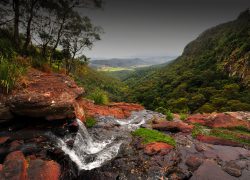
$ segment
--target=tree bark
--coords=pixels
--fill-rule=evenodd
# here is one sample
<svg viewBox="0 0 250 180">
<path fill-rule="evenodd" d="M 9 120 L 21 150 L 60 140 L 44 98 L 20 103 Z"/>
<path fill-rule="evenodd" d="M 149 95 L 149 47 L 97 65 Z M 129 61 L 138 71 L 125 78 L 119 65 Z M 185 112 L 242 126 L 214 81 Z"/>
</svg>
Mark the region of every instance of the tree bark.
<svg viewBox="0 0 250 180">
<path fill-rule="evenodd" d="M 27 24 L 26 33 L 26 37 L 23 49 L 24 49 L 24 52 L 27 53 L 29 44 L 30 44 L 31 40 L 31 25 L 34 15 L 34 8 L 38 0 L 32 0 L 31 3 L 30 8 L 30 12 Z"/>
<path fill-rule="evenodd" d="M 13 0 L 13 4 L 14 18 L 14 40 L 16 48 L 19 49 L 19 25 L 20 11 L 19 9 L 20 5 L 20 1 L 18 0 Z"/>
</svg>

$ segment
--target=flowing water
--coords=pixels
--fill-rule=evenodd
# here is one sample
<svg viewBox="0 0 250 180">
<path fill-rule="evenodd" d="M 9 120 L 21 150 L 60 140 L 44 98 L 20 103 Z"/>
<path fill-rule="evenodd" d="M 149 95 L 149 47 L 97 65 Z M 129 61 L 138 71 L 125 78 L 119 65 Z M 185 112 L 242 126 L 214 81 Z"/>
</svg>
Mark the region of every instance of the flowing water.
<svg viewBox="0 0 250 180">
<path fill-rule="evenodd" d="M 79 170 L 90 170 L 94 168 L 100 167 L 104 163 L 112 159 L 118 154 L 121 143 L 122 145 L 122 140 L 119 140 L 116 136 L 116 134 L 122 135 L 122 131 L 130 132 L 136 129 L 149 120 L 154 116 L 152 112 L 144 110 L 145 111 L 133 112 L 132 115 L 127 119 L 116 119 L 112 117 L 101 117 L 97 118 L 99 124 L 103 124 L 112 123 L 119 126 L 118 132 L 114 133 L 109 129 L 109 135 L 101 134 L 106 138 L 101 140 L 97 138 L 92 134 L 90 134 L 83 123 L 79 120 L 77 120 L 79 127 L 77 134 L 74 138 L 72 137 L 66 137 L 63 139 L 57 137 L 57 143 L 60 148 L 67 154 L 68 154 L 72 161 L 74 161 L 78 167 Z M 73 148 L 68 147 L 67 141 L 74 139 L 74 143 Z"/>
</svg>

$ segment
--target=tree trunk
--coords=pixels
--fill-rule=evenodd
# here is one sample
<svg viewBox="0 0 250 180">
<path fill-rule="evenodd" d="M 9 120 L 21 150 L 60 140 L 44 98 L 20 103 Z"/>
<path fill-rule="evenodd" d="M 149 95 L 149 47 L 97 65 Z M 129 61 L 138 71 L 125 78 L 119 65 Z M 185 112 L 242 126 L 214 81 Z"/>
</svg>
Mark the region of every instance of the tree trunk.
<svg viewBox="0 0 250 180">
<path fill-rule="evenodd" d="M 31 25 L 34 15 L 34 8 L 36 4 L 38 1 L 36 0 L 32 0 L 31 3 L 30 8 L 30 12 L 28 21 L 26 31 L 26 37 L 24 47 L 24 52 L 27 53 L 28 47 L 31 41 Z"/>
<path fill-rule="evenodd" d="M 19 23 L 20 13 L 19 9 L 20 5 L 20 1 L 18 0 L 13 0 L 13 4 L 14 18 L 14 40 L 16 48 L 19 49 Z"/>
</svg>

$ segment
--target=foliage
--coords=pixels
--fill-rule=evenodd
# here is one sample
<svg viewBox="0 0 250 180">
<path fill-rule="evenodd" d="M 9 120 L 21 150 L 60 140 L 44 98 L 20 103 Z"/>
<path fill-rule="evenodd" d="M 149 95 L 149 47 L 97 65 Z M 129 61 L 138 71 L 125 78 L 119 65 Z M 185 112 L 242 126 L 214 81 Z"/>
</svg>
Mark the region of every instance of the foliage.
<svg viewBox="0 0 250 180">
<path fill-rule="evenodd" d="M 90 94 L 86 97 L 93 100 L 94 100 L 95 104 L 103 105 L 107 105 L 109 103 L 109 99 L 106 93 L 103 91 L 99 89 L 94 90 L 91 94 Z"/>
<path fill-rule="evenodd" d="M 77 83 L 81 86 L 83 86 L 86 91 L 87 96 L 88 96 L 98 89 L 106 93 L 105 94 L 113 101 L 122 101 L 125 94 L 127 90 L 127 88 L 124 84 L 117 80 L 107 76 L 106 75 L 102 73 L 92 69 L 85 64 L 81 64 L 83 65 L 78 65 L 74 72 L 72 74 Z"/>
<path fill-rule="evenodd" d="M 87 117 L 85 123 L 85 124 L 87 128 L 91 128 L 97 123 L 95 119 L 96 118 L 91 117 Z"/>
<path fill-rule="evenodd" d="M 143 139 L 143 143 L 148 144 L 146 143 L 157 142 L 164 142 L 173 146 L 177 145 L 176 144 L 174 139 L 170 136 L 158 131 L 154 130 L 152 130 L 144 128 L 140 128 L 138 129 L 132 133 L 132 135 L 137 136 Z"/>
<path fill-rule="evenodd" d="M 0 57 L 0 86 L 2 89 L 2 91 L 8 93 L 15 87 L 16 83 L 21 75 L 25 72 L 25 67 L 21 66 L 14 61 L 14 59 L 10 60 L 8 60 L 2 57 Z"/>
<path fill-rule="evenodd" d="M 195 124 L 195 125 L 192 131 L 192 137 L 195 138 L 199 135 L 208 135 L 210 130 L 203 126 L 198 124 Z"/>
<path fill-rule="evenodd" d="M 208 30 L 203 33 L 195 40 L 190 43 L 186 46 L 182 55 L 172 62 L 163 67 L 147 69 L 143 71 L 139 70 L 135 72 L 123 81 L 129 86 L 129 91 L 127 99 L 132 102 L 139 102 L 149 109 L 163 111 L 162 107 L 165 107 L 173 112 L 186 112 L 184 113 L 223 111 L 250 111 L 250 89 L 249 63 L 250 55 L 250 38 L 249 34 L 250 28 L 250 22 L 249 20 L 250 14 L 248 11 L 248 18 L 239 18 L 234 21 L 217 26 Z"/>
<path fill-rule="evenodd" d="M 187 119 L 188 115 L 183 113 L 180 114 L 180 118 L 183 122 L 184 121 Z"/>
<path fill-rule="evenodd" d="M 174 117 L 170 110 L 168 110 L 165 112 L 166 118 L 166 119 L 170 121 L 173 120 Z"/>
</svg>

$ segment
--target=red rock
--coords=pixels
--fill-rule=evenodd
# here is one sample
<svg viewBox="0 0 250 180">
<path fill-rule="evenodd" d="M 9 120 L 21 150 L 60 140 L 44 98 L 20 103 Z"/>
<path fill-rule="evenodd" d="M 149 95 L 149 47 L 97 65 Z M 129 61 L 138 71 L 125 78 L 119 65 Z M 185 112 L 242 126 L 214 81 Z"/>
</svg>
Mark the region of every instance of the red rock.
<svg viewBox="0 0 250 180">
<path fill-rule="evenodd" d="M 10 146 L 9 150 L 11 151 L 15 151 L 19 149 L 23 143 L 22 141 L 14 140 L 16 141 L 12 141 L 10 144 Z"/>
<path fill-rule="evenodd" d="M 211 114 L 198 114 L 192 115 L 187 118 L 186 122 L 194 124 L 194 123 L 198 123 L 212 128 L 230 128 L 237 127 L 241 126 L 247 128 L 249 131 L 250 129 L 250 121 L 246 120 L 246 117 L 241 117 L 236 115 L 236 113 L 213 113 Z"/>
<path fill-rule="evenodd" d="M 191 156 L 189 157 L 188 157 L 185 163 L 192 171 L 196 170 L 202 163 L 204 161 L 200 158 L 195 156 Z"/>
<path fill-rule="evenodd" d="M 144 149 L 144 153 L 148 155 L 152 155 L 157 154 L 164 155 L 168 154 L 171 149 L 173 149 L 173 146 L 170 145 L 166 143 L 160 142 L 153 142 L 155 143 L 150 143 L 145 145 Z"/>
<path fill-rule="evenodd" d="M 37 160 L 31 160 L 29 164 L 28 173 L 28 180 L 59 180 L 60 178 L 61 171 L 60 169 L 60 165 L 57 163 L 53 161 L 46 161 L 39 159 L 35 159 Z"/>
<path fill-rule="evenodd" d="M 192 130 L 193 129 L 193 125 L 190 125 L 181 121 L 176 122 L 172 121 L 160 121 L 156 124 L 152 124 L 152 128 L 155 129 L 160 130 L 173 132 L 177 132 L 190 133 Z"/>
<path fill-rule="evenodd" d="M 242 126 L 245 127 L 250 130 L 250 122 L 245 120 L 236 119 L 236 118 L 228 114 L 224 113 L 220 113 L 213 115 L 213 114 L 209 117 L 207 122 L 206 123 L 207 126 L 214 128 L 230 128 Z"/>
<path fill-rule="evenodd" d="M 186 120 L 186 122 L 194 124 L 197 123 L 203 125 L 205 125 L 207 116 L 209 115 L 206 114 L 196 114 L 189 116 Z"/>
<path fill-rule="evenodd" d="M 239 143 L 235 142 L 225 139 L 211 136 L 199 135 L 196 137 L 197 139 L 198 140 L 205 143 L 217 145 L 233 146 L 236 147 L 242 147 L 243 145 Z"/>
<path fill-rule="evenodd" d="M 8 137 L 0 137 L 0 145 L 1 145 L 7 142 L 10 138 Z"/>
<path fill-rule="evenodd" d="M 71 118 L 75 118 L 74 104 L 77 98 L 82 95 L 84 91 L 83 88 L 78 87 L 74 81 L 66 75 L 53 73 L 45 73 L 34 69 L 30 69 L 27 74 L 26 77 L 28 80 L 27 86 L 21 89 L 17 89 L 13 91 L 8 100 L 9 107 L 12 112 L 18 115 L 41 118 L 45 118 L 48 120 L 62 119 Z"/>
<path fill-rule="evenodd" d="M 27 171 L 26 173 L 27 165 L 27 161 L 26 161 L 24 156 L 22 152 L 20 151 L 17 151 L 10 153 L 6 158 L 3 165 L 2 176 L 5 178 L 3 179 L 20 180 L 26 180 L 27 178 Z"/>
<path fill-rule="evenodd" d="M 92 101 L 85 99 L 79 99 L 78 102 L 83 109 L 85 110 L 86 114 L 86 116 L 113 116 L 116 118 L 122 119 L 126 118 L 130 116 L 132 111 L 139 111 L 145 109 L 140 105 L 136 104 L 122 103 L 112 103 L 109 105 L 97 105 L 92 102 Z"/>
</svg>

